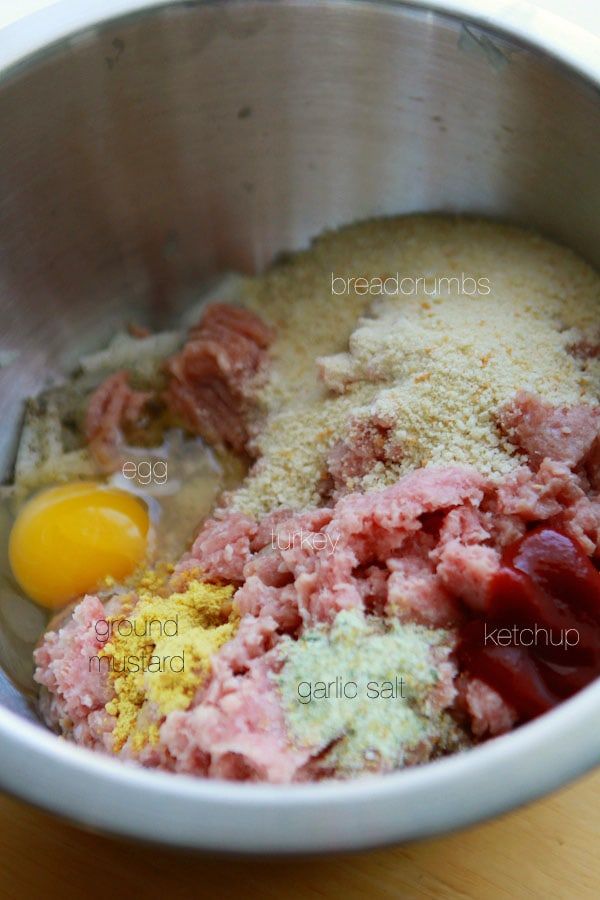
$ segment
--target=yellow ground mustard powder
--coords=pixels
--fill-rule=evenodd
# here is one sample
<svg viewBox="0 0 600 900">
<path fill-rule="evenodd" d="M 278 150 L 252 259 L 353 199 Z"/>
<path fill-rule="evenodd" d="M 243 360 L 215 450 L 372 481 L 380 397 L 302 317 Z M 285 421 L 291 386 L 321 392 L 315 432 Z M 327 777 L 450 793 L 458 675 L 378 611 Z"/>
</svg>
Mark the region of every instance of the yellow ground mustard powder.
<svg viewBox="0 0 600 900">
<path fill-rule="evenodd" d="M 192 573 L 184 578 L 177 592 L 167 593 L 160 579 L 150 573 L 140 579 L 135 593 L 125 600 L 119 615 L 107 618 L 109 637 L 100 654 L 116 696 L 106 704 L 106 711 L 117 718 L 113 734 L 113 749 L 118 752 L 129 740 L 132 751 L 138 751 L 148 743 L 157 743 L 160 720 L 173 711 L 187 709 L 210 670 L 212 656 L 222 645 L 233 637 L 238 627 L 239 617 L 231 603 L 234 587 L 202 583 Z"/>
</svg>

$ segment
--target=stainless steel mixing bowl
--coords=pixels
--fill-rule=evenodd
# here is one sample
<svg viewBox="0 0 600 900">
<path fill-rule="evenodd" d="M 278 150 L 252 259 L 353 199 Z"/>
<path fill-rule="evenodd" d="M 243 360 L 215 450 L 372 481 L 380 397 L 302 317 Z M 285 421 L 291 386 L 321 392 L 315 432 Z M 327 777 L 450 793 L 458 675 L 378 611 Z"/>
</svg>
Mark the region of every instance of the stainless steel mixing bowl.
<svg viewBox="0 0 600 900">
<path fill-rule="evenodd" d="M 471 0 L 425 5 L 345 0 L 147 3 L 131 0 L 67 0 L 0 33 L 0 348 L 15 357 L 0 373 L 0 460 L 8 476 L 23 399 L 87 347 L 99 347 L 122 321 L 137 319 L 159 326 L 175 313 L 197 285 L 220 270 L 261 270 L 279 251 L 299 248 L 322 229 L 368 216 L 417 210 L 463 210 L 532 224 L 600 263 L 600 49 L 596 39 L 524 3 L 486 3 L 487 22 Z M 472 822 L 538 796 L 591 767 L 600 760 L 600 683 L 542 719 L 466 754 L 390 776 L 346 783 L 285 787 L 210 782 L 131 768 L 65 743 L 38 724 L 20 694 L 4 678 L 0 705 L 0 781 L 6 790 L 77 821 L 125 835 L 194 848 L 274 853 L 350 849 L 418 837 Z"/>
</svg>

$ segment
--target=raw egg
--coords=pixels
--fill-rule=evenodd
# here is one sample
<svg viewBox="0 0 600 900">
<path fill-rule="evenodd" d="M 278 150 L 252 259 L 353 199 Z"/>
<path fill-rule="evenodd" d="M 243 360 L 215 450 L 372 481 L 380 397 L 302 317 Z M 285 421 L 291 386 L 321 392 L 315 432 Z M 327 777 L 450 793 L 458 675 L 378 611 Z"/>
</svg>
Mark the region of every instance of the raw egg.
<svg viewBox="0 0 600 900">
<path fill-rule="evenodd" d="M 26 594 L 37 603 L 52 609 L 60 608 L 79 596 L 99 588 L 107 577 L 120 581 L 130 575 L 143 560 L 146 552 L 149 523 L 147 508 L 139 498 L 122 490 L 106 487 L 98 482 L 77 482 L 44 490 L 30 499 L 21 509 L 12 528 L 9 541 L 9 559 L 15 579 Z"/>
</svg>

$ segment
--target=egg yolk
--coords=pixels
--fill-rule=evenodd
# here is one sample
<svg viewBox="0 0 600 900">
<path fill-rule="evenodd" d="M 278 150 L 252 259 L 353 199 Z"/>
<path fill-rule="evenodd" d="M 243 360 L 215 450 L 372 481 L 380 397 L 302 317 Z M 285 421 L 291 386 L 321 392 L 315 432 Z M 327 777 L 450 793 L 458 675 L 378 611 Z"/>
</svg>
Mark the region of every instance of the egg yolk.
<svg viewBox="0 0 600 900">
<path fill-rule="evenodd" d="M 15 579 L 26 594 L 41 605 L 53 609 L 60 608 L 79 596 L 99 588 L 108 576 L 120 581 L 132 573 L 145 557 L 149 522 L 146 506 L 140 499 L 124 491 L 107 487 L 95 482 L 80 482 L 46 489 L 29 500 L 20 511 L 12 528 L 9 543 L 9 559 Z"/>
</svg>

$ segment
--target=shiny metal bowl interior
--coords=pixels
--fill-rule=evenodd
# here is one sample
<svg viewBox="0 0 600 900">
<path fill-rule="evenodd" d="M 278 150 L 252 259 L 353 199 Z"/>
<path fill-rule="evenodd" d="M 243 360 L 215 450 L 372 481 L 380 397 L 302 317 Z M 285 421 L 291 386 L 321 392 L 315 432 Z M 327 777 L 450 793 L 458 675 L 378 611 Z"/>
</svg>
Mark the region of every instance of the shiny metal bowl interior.
<svg viewBox="0 0 600 900">
<path fill-rule="evenodd" d="M 425 210 L 473 212 L 536 226 L 600 264 L 600 119 L 598 83 L 573 52 L 559 60 L 531 44 L 542 39 L 532 25 L 517 36 L 421 6 L 348 0 L 155 4 L 144 12 L 125 0 L 91 1 L 84 14 L 71 0 L 9 31 L 9 47 L 29 46 L 36 53 L 5 68 L 0 83 L 0 348 L 18 356 L 0 372 L 0 460 L 3 477 L 9 477 L 23 399 L 69 366 L 84 349 L 102 346 L 117 326 L 133 319 L 158 327 L 169 321 L 200 285 L 222 270 L 260 271 L 280 252 L 302 247 L 321 230 L 370 216 Z M 427 834 L 478 819 L 537 795 L 594 764 L 600 753 L 600 688 L 593 686 L 558 712 L 486 747 L 415 771 L 355 784 L 286 788 L 198 783 L 183 777 L 132 771 L 61 742 L 34 723 L 24 699 L 3 680 L 0 713 L 0 779 L 6 788 L 75 819 L 126 834 L 188 846 L 245 851 L 313 851 L 365 846 Z"/>
</svg>

